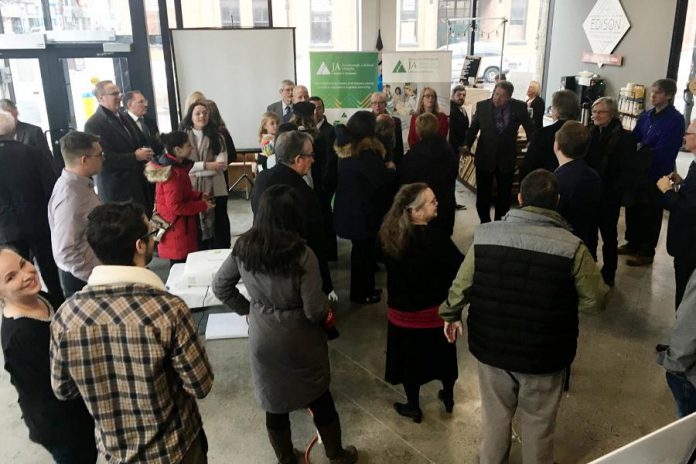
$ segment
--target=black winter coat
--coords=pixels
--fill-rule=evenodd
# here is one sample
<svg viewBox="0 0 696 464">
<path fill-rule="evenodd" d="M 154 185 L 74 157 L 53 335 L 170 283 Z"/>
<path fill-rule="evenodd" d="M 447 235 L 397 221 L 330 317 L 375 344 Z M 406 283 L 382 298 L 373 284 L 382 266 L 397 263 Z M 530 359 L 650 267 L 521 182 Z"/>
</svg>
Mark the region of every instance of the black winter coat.
<svg viewBox="0 0 696 464">
<path fill-rule="evenodd" d="M 337 236 L 351 240 L 364 240 L 376 237 L 383 218 L 391 205 L 396 185 L 396 170 L 386 168 L 383 158 L 385 151 L 381 143 L 375 138 L 367 138 L 359 142 L 355 150 L 351 153 L 351 145 L 345 146 L 338 164 L 338 180 L 334 208 L 334 220 Z"/>
<path fill-rule="evenodd" d="M 459 158 L 452 151 L 451 147 L 441 135 L 436 135 L 426 140 L 422 140 L 415 144 L 404 157 L 398 169 L 399 181 L 400 185 L 418 182 L 426 182 L 433 191 L 438 201 L 438 216 L 431 222 L 432 226 L 438 228 L 451 237 L 454 227 L 456 206 L 455 193 L 455 184 L 458 172 Z"/>
<path fill-rule="evenodd" d="M 520 168 L 520 180 L 524 179 L 531 171 L 541 168 L 553 172 L 559 165 L 553 148 L 556 134 L 567 120 L 558 120 L 553 124 L 545 127 L 538 131 L 530 143 L 524 160 Z"/>
</svg>

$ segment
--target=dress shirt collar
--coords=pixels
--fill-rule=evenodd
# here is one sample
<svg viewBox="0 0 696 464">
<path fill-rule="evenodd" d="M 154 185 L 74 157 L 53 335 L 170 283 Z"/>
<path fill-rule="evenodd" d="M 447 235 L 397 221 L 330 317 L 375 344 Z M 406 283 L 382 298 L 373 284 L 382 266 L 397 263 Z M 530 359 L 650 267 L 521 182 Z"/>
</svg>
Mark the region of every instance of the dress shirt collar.
<svg viewBox="0 0 696 464">
<path fill-rule="evenodd" d="M 94 268 L 88 280 L 88 286 L 123 284 L 142 284 L 153 287 L 160 290 L 166 290 L 165 285 L 155 273 L 146 268 L 134 266 L 99 265 Z"/>
<path fill-rule="evenodd" d="M 77 183 L 91 189 L 95 186 L 92 178 L 90 177 L 81 176 L 72 172 L 63 169 L 62 174 L 61 172 L 61 177 L 64 177 L 66 181 Z"/>
<path fill-rule="evenodd" d="M 129 110 L 126 110 L 127 114 L 137 123 L 140 119 L 141 118 L 137 116 Z"/>
<path fill-rule="evenodd" d="M 317 129 L 320 129 L 322 125 L 326 122 L 326 118 L 325 117 L 316 125 Z"/>
</svg>

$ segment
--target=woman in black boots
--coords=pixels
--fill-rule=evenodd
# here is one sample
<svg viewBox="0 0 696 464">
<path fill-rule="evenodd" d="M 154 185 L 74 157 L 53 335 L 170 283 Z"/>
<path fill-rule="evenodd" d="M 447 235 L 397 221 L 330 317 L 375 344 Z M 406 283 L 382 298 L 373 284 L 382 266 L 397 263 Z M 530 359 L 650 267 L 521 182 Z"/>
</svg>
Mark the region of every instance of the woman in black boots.
<svg viewBox="0 0 696 464">
<path fill-rule="evenodd" d="M 420 386 L 433 380 L 441 380 L 443 389 L 437 395 L 443 403 L 447 412 L 451 412 L 454 404 L 453 390 L 458 374 L 456 348 L 447 342 L 442 329 L 444 324 L 438 315 L 438 306 L 446 299 L 449 286 L 456 274 L 463 259 L 462 255 L 446 233 L 427 224 L 437 216 L 437 200 L 432 190 L 424 183 L 405 184 L 399 191 L 390 210 L 384 219 L 379 236 L 382 244 L 387 271 L 388 313 L 387 349 L 385 379 L 392 384 L 403 384 L 408 403 L 395 403 L 394 408 L 400 415 L 412 418 L 415 423 L 421 423 L 422 415 L 419 403 Z"/>
</svg>

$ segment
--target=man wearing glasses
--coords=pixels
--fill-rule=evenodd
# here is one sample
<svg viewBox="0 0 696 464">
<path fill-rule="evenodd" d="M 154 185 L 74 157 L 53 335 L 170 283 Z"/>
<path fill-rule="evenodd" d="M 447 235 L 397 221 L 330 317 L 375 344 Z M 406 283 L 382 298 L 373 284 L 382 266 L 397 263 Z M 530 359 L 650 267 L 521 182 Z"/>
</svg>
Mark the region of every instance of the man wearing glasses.
<svg viewBox="0 0 696 464">
<path fill-rule="evenodd" d="M 95 267 L 89 277 L 87 289 L 77 293 L 62 306 L 51 323 L 51 383 L 56 397 L 65 400 L 81 397 L 94 417 L 99 455 L 111 462 L 146 462 L 150 464 L 206 463 L 207 442 L 195 398 L 204 398 L 212 389 L 213 375 L 205 350 L 201 344 L 189 309 L 182 300 L 168 293 L 158 276 L 146 268 L 154 253 L 154 230 L 141 206 L 134 203 L 109 203 L 96 207 L 87 218 L 86 239 L 102 265 Z"/>
<path fill-rule="evenodd" d="M 391 161 L 398 165 L 403 157 L 404 153 L 403 142 L 403 135 L 401 119 L 395 116 L 391 116 L 394 122 L 394 147 L 385 147 L 387 151 L 392 153 L 392 158 L 385 161 Z M 371 96 L 371 108 L 376 117 L 382 114 L 388 114 L 387 109 L 387 96 L 382 92 L 374 92 Z"/>
<path fill-rule="evenodd" d="M 58 269 L 61 287 L 66 299 L 83 288 L 94 267 L 101 264 L 87 242 L 85 231 L 88 214 L 101 203 L 94 190 L 93 177 L 102 171 L 103 163 L 102 148 L 96 135 L 73 131 L 61 138 L 60 143 L 65 167 L 54 187 L 48 206 L 48 219 L 51 232 L 51 240 L 53 253 Z"/>
<path fill-rule="evenodd" d="M 97 177 L 97 185 L 98 193 L 102 201 L 131 201 L 141 204 L 150 215 L 155 200 L 147 181 L 143 174 L 145 164 L 153 157 L 154 153 L 151 148 L 142 146 L 138 127 L 127 117 L 120 113 L 121 91 L 117 85 L 110 81 L 102 81 L 95 85 L 94 93 L 99 103 L 97 110 L 88 120 L 85 125 L 85 132 L 99 136 L 105 157 L 102 171 Z"/>
<path fill-rule="evenodd" d="M 289 185 L 295 190 L 300 199 L 300 209 L 302 213 L 303 237 L 318 259 L 322 280 L 322 290 L 331 298 L 335 297 L 327 259 L 325 235 L 322 212 L 318 196 L 315 190 L 308 186 L 303 177 L 310 171 L 314 161 L 312 138 L 309 134 L 293 130 L 279 134 L 275 143 L 275 149 L 277 164 L 270 169 L 263 171 L 258 175 L 252 192 L 251 203 L 252 211 L 256 214 L 260 200 L 265 190 L 274 185 Z"/>
<path fill-rule="evenodd" d="M 662 193 L 662 203 L 665 209 L 670 211 L 667 235 L 667 251 L 674 259 L 675 276 L 676 282 L 675 309 L 679 306 L 684 294 L 689 278 L 696 268 L 696 246 L 694 246 L 694 237 L 696 237 L 696 159 L 690 165 L 687 175 L 683 180 L 676 171 L 662 177 L 657 182 L 657 187 Z M 684 148 L 696 156 L 696 122 L 692 122 L 684 135 Z"/>
</svg>

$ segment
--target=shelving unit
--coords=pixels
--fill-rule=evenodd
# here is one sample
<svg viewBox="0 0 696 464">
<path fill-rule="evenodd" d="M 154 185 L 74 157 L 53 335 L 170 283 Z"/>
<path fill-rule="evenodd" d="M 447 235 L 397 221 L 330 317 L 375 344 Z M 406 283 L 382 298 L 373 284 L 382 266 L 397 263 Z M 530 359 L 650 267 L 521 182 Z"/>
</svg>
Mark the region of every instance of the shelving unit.
<svg viewBox="0 0 696 464">
<path fill-rule="evenodd" d="M 618 100 L 619 117 L 625 130 L 633 130 L 640 116 L 645 111 L 645 86 L 643 85 L 629 83 L 626 87 L 620 89 Z"/>
</svg>

